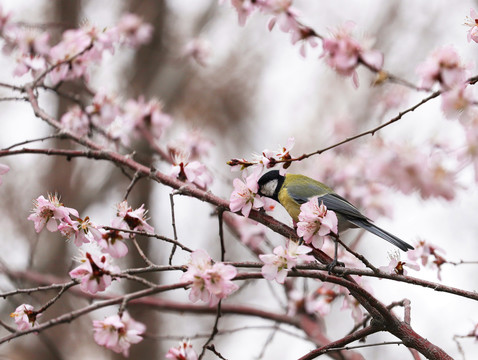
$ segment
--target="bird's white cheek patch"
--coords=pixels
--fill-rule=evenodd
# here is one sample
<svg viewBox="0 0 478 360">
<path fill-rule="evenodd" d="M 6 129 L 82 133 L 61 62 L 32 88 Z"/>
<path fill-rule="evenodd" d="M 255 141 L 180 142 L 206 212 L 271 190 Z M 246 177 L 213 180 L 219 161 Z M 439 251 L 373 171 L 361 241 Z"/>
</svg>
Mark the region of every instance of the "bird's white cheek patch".
<svg viewBox="0 0 478 360">
<path fill-rule="evenodd" d="M 273 196 L 278 185 L 278 181 L 279 180 L 275 179 L 268 182 L 261 187 L 261 192 L 266 196 L 271 197 Z"/>
</svg>

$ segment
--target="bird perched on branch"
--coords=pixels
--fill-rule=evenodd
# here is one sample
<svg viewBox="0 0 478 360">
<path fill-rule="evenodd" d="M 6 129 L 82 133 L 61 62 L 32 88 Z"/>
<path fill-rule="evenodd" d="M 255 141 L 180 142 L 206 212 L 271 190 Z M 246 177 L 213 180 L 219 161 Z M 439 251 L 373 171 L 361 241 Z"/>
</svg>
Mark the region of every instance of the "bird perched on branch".
<svg viewBox="0 0 478 360">
<path fill-rule="evenodd" d="M 300 206 L 308 201 L 313 197 L 318 197 L 319 203 L 323 203 L 328 209 L 335 212 L 338 220 L 338 231 L 339 233 L 350 228 L 360 227 L 391 243 L 406 252 L 414 247 L 394 235 L 376 226 L 353 205 L 345 199 L 337 194 L 329 187 L 313 179 L 303 175 L 295 174 L 287 174 L 283 176 L 275 169 L 264 174 L 258 181 L 259 187 L 259 195 L 271 198 L 279 202 L 288 212 L 295 222 L 299 222 Z"/>
</svg>

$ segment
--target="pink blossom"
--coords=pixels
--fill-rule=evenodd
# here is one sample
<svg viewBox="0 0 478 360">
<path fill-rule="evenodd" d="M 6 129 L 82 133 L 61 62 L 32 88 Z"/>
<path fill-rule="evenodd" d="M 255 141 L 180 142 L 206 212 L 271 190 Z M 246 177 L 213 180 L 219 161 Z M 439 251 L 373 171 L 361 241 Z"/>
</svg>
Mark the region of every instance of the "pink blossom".
<svg viewBox="0 0 478 360">
<path fill-rule="evenodd" d="M 473 41 L 478 43 L 478 16 L 476 11 L 472 8 L 470 10 L 470 17 L 466 17 L 465 25 L 469 26 L 470 28 L 467 33 L 467 39 L 469 43 L 472 39 Z"/>
<path fill-rule="evenodd" d="M 101 236 L 98 243 L 101 248 L 103 252 L 110 254 L 114 258 L 119 258 L 124 257 L 128 253 L 128 249 L 127 245 L 122 241 L 125 239 L 121 232 L 114 230 L 105 230 L 101 229 Z"/>
<path fill-rule="evenodd" d="M 32 305 L 26 304 L 22 304 L 16 308 L 15 312 L 11 313 L 10 316 L 14 319 L 16 324 L 19 331 L 27 330 L 33 327 L 37 318 L 41 316 L 41 313 L 37 313 Z"/>
<path fill-rule="evenodd" d="M 168 352 L 165 356 L 167 359 L 178 360 L 197 360 L 198 358 L 197 354 L 194 350 L 189 340 L 184 340 L 179 343 L 179 346 L 175 347 L 171 347 Z"/>
<path fill-rule="evenodd" d="M 91 105 L 86 107 L 86 112 L 95 123 L 100 126 L 109 126 L 121 113 L 120 107 L 116 98 L 102 89 L 96 93 L 92 101 Z"/>
<path fill-rule="evenodd" d="M 0 185 L 2 184 L 2 180 L 1 175 L 5 175 L 10 169 L 9 166 L 0 163 Z"/>
<path fill-rule="evenodd" d="M 72 132 L 76 135 L 81 137 L 87 135 L 90 129 L 90 123 L 88 117 L 78 105 L 75 105 L 69 109 L 61 118 L 61 123 L 64 127 Z"/>
<path fill-rule="evenodd" d="M 159 139 L 163 133 L 172 123 L 172 118 L 163 111 L 163 106 L 159 100 L 153 99 L 146 103 L 143 97 L 139 97 L 138 100 L 131 99 L 127 101 L 124 107 L 123 117 L 125 118 L 125 122 L 131 123 L 134 129 L 151 131 L 153 135 L 156 139 Z"/>
<path fill-rule="evenodd" d="M 261 224 L 247 218 L 242 217 L 234 217 L 236 228 L 239 233 L 240 238 L 242 243 L 249 247 L 254 251 L 259 250 L 261 244 L 265 239 L 265 227 Z"/>
<path fill-rule="evenodd" d="M 98 241 L 102 238 L 102 234 L 97 228 L 97 226 L 90 221 L 89 217 L 86 217 L 84 220 L 78 217 L 74 217 L 76 218 L 70 223 L 66 223 L 62 222 L 58 227 L 58 230 L 65 236 L 69 239 L 73 238 L 75 245 L 79 247 L 83 244 L 92 241 Z"/>
<path fill-rule="evenodd" d="M 319 197 L 313 197 L 306 203 L 301 205 L 301 211 L 299 215 L 299 221 L 297 224 L 297 234 L 304 239 L 305 243 L 310 244 L 319 249 L 321 248 L 325 237 L 330 234 L 337 234 L 337 228 L 338 222 L 336 214 L 332 210 L 327 210 L 326 206 L 322 203 L 319 205 Z"/>
<path fill-rule="evenodd" d="M 22 76 L 26 74 L 31 71 L 33 76 L 36 76 L 40 72 L 45 70 L 47 65 L 44 57 L 38 56 L 34 56 L 27 54 L 23 54 L 18 56 L 16 60 L 17 64 L 13 72 L 13 76 Z"/>
<path fill-rule="evenodd" d="M 136 344 L 142 341 L 142 335 L 146 329 L 145 325 L 132 319 L 128 312 L 123 312 L 122 316 L 118 315 L 109 316 L 104 321 L 95 320 L 93 321 L 94 333 L 94 338 L 96 343 L 109 349 L 117 353 L 121 353 L 125 357 L 129 356 L 129 350 L 132 344 Z"/>
<path fill-rule="evenodd" d="M 119 34 L 121 38 L 121 42 L 133 47 L 137 47 L 144 44 L 148 43 L 151 39 L 153 34 L 154 29 L 152 25 L 144 22 L 137 14 L 127 13 L 122 16 L 117 25 L 116 29 Z"/>
<path fill-rule="evenodd" d="M 205 189 L 209 187 L 212 183 L 213 179 L 211 174 L 204 164 L 198 161 L 188 161 L 189 155 L 182 153 L 176 153 L 173 157 L 173 165 L 171 166 L 170 175 L 174 176 L 179 179 L 183 181 L 188 181 L 195 184 L 200 188 Z"/>
<path fill-rule="evenodd" d="M 455 118 L 460 116 L 464 114 L 470 107 L 473 103 L 472 92 L 472 87 L 465 83 L 461 83 L 455 85 L 448 90 L 442 93 L 442 101 L 441 108 L 447 118 Z"/>
<path fill-rule="evenodd" d="M 58 230 L 59 223 L 64 222 L 70 224 L 72 223 L 70 215 L 78 216 L 78 213 L 75 209 L 64 207 L 57 196 L 49 194 L 47 199 L 40 195 L 34 202 L 34 208 L 33 213 L 27 219 L 34 222 L 35 229 L 38 234 L 41 231 L 45 225 L 49 231 L 54 232 Z"/>
<path fill-rule="evenodd" d="M 420 266 L 414 261 L 409 261 L 405 262 L 400 260 L 400 253 L 396 252 L 390 255 L 390 261 L 388 265 L 380 267 L 379 270 L 389 274 L 407 275 L 407 270 L 404 268 L 407 267 L 417 271 L 420 270 Z"/>
<path fill-rule="evenodd" d="M 453 85 L 462 84 L 466 79 L 467 71 L 466 67 L 462 64 L 459 56 L 455 49 L 451 46 L 445 46 L 436 50 L 428 57 L 426 61 L 421 64 L 417 67 L 417 72 L 421 78 L 422 81 L 421 86 L 426 89 L 430 89 L 435 82 L 439 82 L 444 88 L 449 88 L 455 86 Z"/>
<path fill-rule="evenodd" d="M 256 1 L 250 0 L 231 0 L 231 3 L 237 12 L 238 16 L 238 22 L 240 26 L 244 26 L 248 18 L 256 8 Z"/>
<path fill-rule="evenodd" d="M 439 247 L 423 240 L 421 240 L 415 245 L 415 249 L 407 252 L 407 257 L 412 261 L 416 261 L 421 260 L 422 265 L 437 269 L 437 276 L 440 281 L 441 279 L 441 266 L 448 262 L 444 257 L 445 251 Z"/>
<path fill-rule="evenodd" d="M 80 280 L 80 286 L 81 290 L 88 293 L 95 294 L 99 291 L 103 291 L 112 283 L 112 274 L 119 273 L 120 269 L 116 266 L 111 264 L 111 259 L 108 254 L 103 254 L 99 256 L 86 252 L 83 257 L 79 260 L 82 264 L 69 272 L 71 278 Z"/>
<path fill-rule="evenodd" d="M 203 157 L 208 156 L 209 152 L 213 146 L 213 142 L 205 137 L 204 136 L 199 129 L 193 129 L 184 132 L 180 135 L 179 139 L 173 144 L 168 145 L 168 148 L 173 149 L 183 149 L 183 153 L 189 154 L 189 159 L 193 160 L 197 160 Z M 173 152 L 178 153 L 178 150 Z"/>
<path fill-rule="evenodd" d="M 277 247 L 273 250 L 273 254 L 263 254 L 259 255 L 260 259 L 265 263 L 261 270 L 263 277 L 268 280 L 275 280 L 279 283 L 283 284 L 289 270 L 296 266 L 300 262 L 309 262 L 314 260 L 313 256 L 305 255 L 313 249 L 304 245 L 300 245 L 293 241 L 289 241 L 285 250 L 281 245 Z"/>
<path fill-rule="evenodd" d="M 263 163 L 264 163 L 265 167 L 271 167 L 275 165 L 277 161 L 285 161 L 292 159 L 290 152 L 295 144 L 295 137 L 289 137 L 286 145 L 282 146 L 278 149 L 274 151 L 268 149 L 264 150 L 262 154 L 265 159 Z M 285 170 L 289 167 L 290 163 L 289 162 L 285 162 L 280 169 L 280 174 L 283 175 L 285 174 Z"/>
<path fill-rule="evenodd" d="M 141 207 L 134 210 L 128 204 L 126 200 L 117 205 L 117 217 L 114 221 L 114 227 L 138 231 L 144 231 L 150 233 L 154 233 L 154 228 L 145 221 L 149 220 L 146 218 L 147 210 L 144 209 L 144 204 L 141 205 Z"/>
<path fill-rule="evenodd" d="M 257 194 L 258 190 L 257 176 L 254 174 L 249 175 L 244 183 L 241 179 L 234 179 L 233 184 L 235 189 L 232 193 L 230 197 L 230 209 L 232 212 L 236 212 L 240 210 L 245 217 L 249 216 L 251 209 L 257 209 L 263 206 L 264 202 L 261 200 L 259 195 Z"/>
<path fill-rule="evenodd" d="M 29 28 L 17 26 L 12 26 L 5 29 L 4 36 L 7 41 L 3 49 L 7 53 L 11 52 L 15 47 L 21 54 L 33 56 L 40 55 L 47 55 L 50 49 L 49 41 L 50 35 L 48 32 L 40 32 L 32 28 Z"/>
<path fill-rule="evenodd" d="M 322 57 L 325 57 L 326 63 L 338 73 L 344 76 L 352 76 L 353 81 L 355 86 L 358 87 L 358 76 L 356 72 L 356 68 L 361 62 L 377 71 L 381 69 L 383 65 L 383 54 L 376 50 L 371 49 L 371 45 L 370 41 L 360 43 L 352 37 L 352 32 L 355 27 L 354 23 L 349 21 L 334 31 L 331 38 L 323 38 L 323 52 Z"/>
<path fill-rule="evenodd" d="M 3 32 L 8 22 L 11 15 L 11 13 L 9 12 L 4 11 L 4 10 L 1 4 L 0 5 L 0 33 Z"/>
<path fill-rule="evenodd" d="M 182 54 L 185 58 L 191 59 L 198 64 L 202 66 L 207 66 L 211 51 L 211 45 L 207 40 L 199 38 L 195 38 L 191 40 L 183 47 Z"/>
<path fill-rule="evenodd" d="M 191 290 L 188 298 L 193 302 L 201 301 L 208 302 L 211 307 L 216 305 L 220 300 L 225 298 L 238 289 L 238 286 L 231 281 L 237 274 L 237 270 L 232 266 L 219 263 L 212 264 L 212 260 L 205 250 L 199 249 L 192 253 L 187 272 L 182 275 L 181 281 L 187 282 L 192 281 Z"/>
</svg>

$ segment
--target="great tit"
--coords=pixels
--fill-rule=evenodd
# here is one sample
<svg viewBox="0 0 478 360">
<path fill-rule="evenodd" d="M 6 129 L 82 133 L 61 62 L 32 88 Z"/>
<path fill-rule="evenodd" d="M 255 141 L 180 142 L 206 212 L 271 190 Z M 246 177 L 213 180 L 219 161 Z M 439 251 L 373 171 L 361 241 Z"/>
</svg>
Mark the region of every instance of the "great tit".
<svg viewBox="0 0 478 360">
<path fill-rule="evenodd" d="M 360 227 L 391 243 L 404 251 L 415 248 L 397 237 L 376 226 L 353 205 L 345 199 L 337 194 L 329 187 L 313 179 L 303 175 L 293 174 L 287 174 L 283 176 L 275 169 L 264 174 L 258 181 L 259 187 L 259 195 L 271 198 L 279 202 L 287 211 L 295 222 L 299 221 L 300 208 L 301 204 L 307 203 L 311 197 L 318 196 L 318 201 L 337 214 L 338 222 L 338 230 L 339 234 L 343 231 L 350 228 Z"/>
</svg>

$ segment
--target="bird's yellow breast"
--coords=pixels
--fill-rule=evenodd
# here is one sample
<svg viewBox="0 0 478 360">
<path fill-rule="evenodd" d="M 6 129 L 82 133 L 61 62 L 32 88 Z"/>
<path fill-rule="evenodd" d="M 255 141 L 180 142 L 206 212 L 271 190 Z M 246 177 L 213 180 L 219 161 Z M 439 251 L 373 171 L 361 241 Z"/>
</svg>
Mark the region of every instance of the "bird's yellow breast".
<svg viewBox="0 0 478 360">
<path fill-rule="evenodd" d="M 298 222 L 298 217 L 300 213 L 300 204 L 293 200 L 293 199 L 288 193 L 286 187 L 281 187 L 283 188 L 279 191 L 278 198 L 280 203 L 284 207 L 295 222 Z"/>
</svg>

